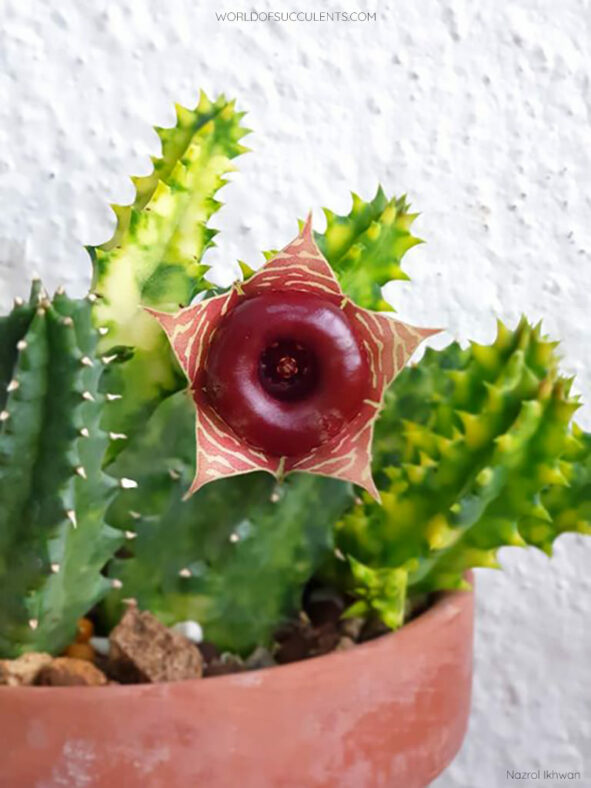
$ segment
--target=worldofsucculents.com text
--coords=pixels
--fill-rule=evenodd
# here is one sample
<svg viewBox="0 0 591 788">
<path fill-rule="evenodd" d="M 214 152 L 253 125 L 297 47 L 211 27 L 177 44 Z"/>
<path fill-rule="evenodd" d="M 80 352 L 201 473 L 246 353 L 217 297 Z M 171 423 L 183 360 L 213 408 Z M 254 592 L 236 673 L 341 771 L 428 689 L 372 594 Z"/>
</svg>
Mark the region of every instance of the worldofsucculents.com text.
<svg viewBox="0 0 591 788">
<path fill-rule="evenodd" d="M 377 12 L 354 11 L 263 11 L 250 10 L 246 12 L 242 11 L 215 11 L 217 21 L 224 22 L 354 22 L 377 21 Z"/>
</svg>

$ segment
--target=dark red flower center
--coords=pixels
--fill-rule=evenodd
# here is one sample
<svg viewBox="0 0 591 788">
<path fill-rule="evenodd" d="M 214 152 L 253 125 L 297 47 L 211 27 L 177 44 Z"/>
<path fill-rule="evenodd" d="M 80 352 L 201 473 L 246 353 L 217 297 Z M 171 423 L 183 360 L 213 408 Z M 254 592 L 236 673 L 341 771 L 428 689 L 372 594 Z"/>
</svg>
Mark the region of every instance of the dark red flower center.
<svg viewBox="0 0 591 788">
<path fill-rule="evenodd" d="M 313 390 L 318 381 L 318 367 L 317 360 L 313 352 L 308 348 L 296 341 L 288 339 L 279 339 L 263 350 L 259 360 L 259 378 L 264 389 L 273 396 L 281 400 L 292 401 L 304 398 Z"/>
<path fill-rule="evenodd" d="M 317 296 L 299 292 L 274 292 L 243 300 L 221 321 L 211 342 L 205 366 L 205 387 L 211 403 L 221 418 L 246 442 L 275 456 L 290 456 L 302 454 L 331 439 L 358 413 L 369 389 L 369 371 L 366 355 L 350 320 L 338 306 Z"/>
</svg>

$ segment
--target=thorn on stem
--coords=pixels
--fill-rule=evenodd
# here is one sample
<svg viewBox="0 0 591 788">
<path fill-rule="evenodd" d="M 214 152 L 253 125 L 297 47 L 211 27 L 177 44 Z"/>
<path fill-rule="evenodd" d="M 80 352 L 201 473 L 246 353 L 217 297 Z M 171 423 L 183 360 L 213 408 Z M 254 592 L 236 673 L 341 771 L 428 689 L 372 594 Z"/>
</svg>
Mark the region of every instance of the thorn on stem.
<svg viewBox="0 0 591 788">
<path fill-rule="evenodd" d="M 28 624 L 29 628 L 34 631 L 38 628 L 38 623 L 39 625 L 38 619 L 34 618 L 30 618 L 32 619 L 29 619 Z"/>
<path fill-rule="evenodd" d="M 8 384 L 5 390 L 9 393 L 16 391 L 20 386 L 19 382 L 15 379 L 12 379 Z"/>
<path fill-rule="evenodd" d="M 0 422 L 4 422 L 8 420 L 10 417 L 9 411 L 4 410 L 0 412 Z"/>
<path fill-rule="evenodd" d="M 77 521 L 76 514 L 74 510 L 71 509 L 66 511 L 66 516 L 74 528 L 77 528 Z"/>
<path fill-rule="evenodd" d="M 189 568 L 182 568 L 178 573 L 180 577 L 186 578 L 191 577 L 191 572 Z"/>
<path fill-rule="evenodd" d="M 119 478 L 119 484 L 122 489 L 134 489 L 138 487 L 137 481 L 125 477 Z"/>
<path fill-rule="evenodd" d="M 25 339 L 21 339 L 16 345 L 17 349 L 18 350 L 22 352 L 23 351 L 28 348 L 28 343 Z"/>
<path fill-rule="evenodd" d="M 114 589 L 120 589 L 123 587 L 123 583 L 120 579 L 114 578 L 111 581 L 111 587 Z"/>
<path fill-rule="evenodd" d="M 83 479 L 87 480 L 87 474 L 83 466 L 77 466 L 75 470 L 76 474 Z"/>
<path fill-rule="evenodd" d="M 88 367 L 92 367 L 94 366 L 94 362 L 87 356 L 83 356 L 80 361 L 81 365 L 84 366 Z"/>
<path fill-rule="evenodd" d="M 58 563 L 51 563 L 50 568 L 51 568 L 51 572 L 54 574 L 58 573 L 60 569 L 60 564 Z"/>
<path fill-rule="evenodd" d="M 84 427 L 80 429 L 79 433 L 81 437 L 88 438 L 90 434 L 88 428 Z"/>
</svg>

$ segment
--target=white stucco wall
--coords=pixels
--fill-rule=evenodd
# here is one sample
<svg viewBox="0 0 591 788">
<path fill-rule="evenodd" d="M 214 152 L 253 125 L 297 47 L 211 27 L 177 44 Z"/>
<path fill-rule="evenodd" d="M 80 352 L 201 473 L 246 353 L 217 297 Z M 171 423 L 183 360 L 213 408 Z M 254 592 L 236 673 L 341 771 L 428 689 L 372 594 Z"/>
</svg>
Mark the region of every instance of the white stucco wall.
<svg viewBox="0 0 591 788">
<path fill-rule="evenodd" d="M 213 224 L 225 231 L 209 257 L 226 277 L 236 257 L 260 263 L 259 249 L 282 245 L 295 234 L 295 220 L 312 207 L 321 227 L 321 205 L 348 210 L 350 188 L 368 198 L 380 180 L 388 192 L 407 192 L 422 215 L 416 226 L 428 243 L 410 252 L 407 265 L 414 282 L 389 289 L 402 317 L 418 324 L 448 326 L 449 338 L 491 340 L 495 315 L 513 323 L 523 311 L 563 342 L 565 369 L 575 372 L 588 404 L 579 418 L 591 426 L 590 316 L 591 270 L 591 70 L 590 63 L 591 9 L 588 0 L 471 0 L 359 1 L 358 9 L 378 12 L 375 23 L 223 23 L 215 21 L 214 4 L 199 0 L 0 0 L 0 302 L 6 308 L 12 296 L 25 294 L 30 273 L 38 270 L 51 288 L 62 282 L 79 294 L 89 282 L 89 266 L 81 245 L 106 240 L 113 224 L 107 202 L 128 202 L 133 192 L 125 174 L 146 172 L 158 145 L 150 125 L 173 123 L 172 101 L 193 104 L 199 88 L 237 96 L 255 132 L 248 141 L 255 152 L 240 162 L 242 172 L 224 192 L 225 207 Z M 583 772 L 578 785 L 591 786 L 591 540 L 561 537 L 552 560 L 534 551 L 504 551 L 505 573 L 479 572 L 474 703 L 469 734 L 462 751 L 436 788 L 492 788 L 512 784 L 505 770 L 562 769 Z M 274 10 L 322 10 L 322 2 L 275 0 Z M 230 0 L 216 10 L 246 10 L 241 0 Z M 535 784 L 548 786 L 565 782 L 540 779 Z M 254 5 L 261 11 L 271 7 L 263 0 Z"/>
</svg>

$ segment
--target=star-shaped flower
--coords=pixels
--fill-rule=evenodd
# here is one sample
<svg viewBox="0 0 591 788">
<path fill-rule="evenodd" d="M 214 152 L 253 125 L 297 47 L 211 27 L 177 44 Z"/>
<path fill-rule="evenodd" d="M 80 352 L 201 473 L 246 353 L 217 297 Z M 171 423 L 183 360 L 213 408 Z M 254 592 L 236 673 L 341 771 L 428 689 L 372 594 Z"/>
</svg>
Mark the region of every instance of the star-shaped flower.
<svg viewBox="0 0 591 788">
<path fill-rule="evenodd" d="M 147 310 L 160 322 L 187 377 L 196 408 L 196 474 L 188 496 L 208 482 L 224 477 L 263 470 L 280 478 L 289 472 L 302 471 L 341 479 L 359 485 L 378 498 L 371 472 L 371 448 L 374 424 L 387 388 L 421 341 L 435 331 L 411 327 L 386 315 L 360 308 L 344 294 L 330 266 L 314 242 L 310 217 L 297 237 L 246 281 L 236 283 L 229 291 L 171 314 Z"/>
</svg>

